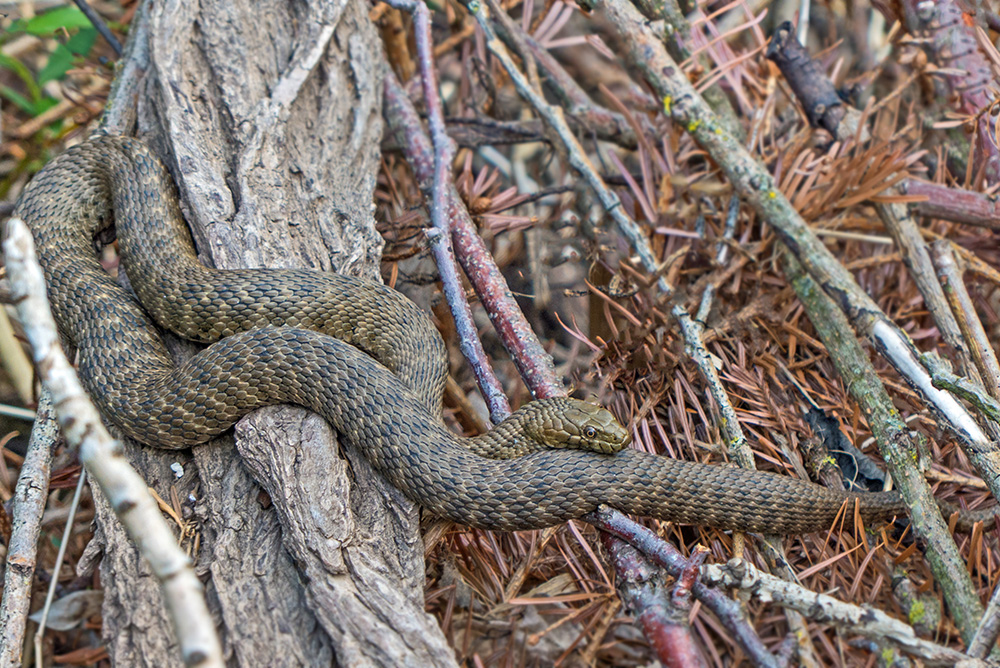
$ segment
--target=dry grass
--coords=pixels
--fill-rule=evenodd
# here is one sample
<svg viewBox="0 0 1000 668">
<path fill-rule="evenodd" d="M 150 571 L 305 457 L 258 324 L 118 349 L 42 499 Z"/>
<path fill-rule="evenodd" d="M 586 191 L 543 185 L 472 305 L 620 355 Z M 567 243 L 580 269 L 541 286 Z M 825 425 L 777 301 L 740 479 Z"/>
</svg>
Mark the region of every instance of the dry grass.
<svg viewBox="0 0 1000 668">
<path fill-rule="evenodd" d="M 657 257 L 673 259 L 666 270 L 687 309 L 694 314 L 708 284 L 718 290 L 706 326 L 706 340 L 761 468 L 806 476 L 799 447 L 814 435 L 802 416 L 808 405 L 801 392 L 838 421 L 845 436 L 878 461 L 869 426 L 848 393 L 776 262 L 775 236 L 746 207 L 740 211 L 733 243 L 722 239 L 730 190 L 716 169 L 681 130 L 649 115 L 657 123 L 659 143 L 628 151 L 602 143 L 599 163 L 634 218 L 647 225 Z M 711 66 L 686 64 L 691 77 L 704 85 L 722 79 L 757 153 L 791 201 L 879 305 L 924 349 L 948 354 L 916 288 L 870 202 L 907 176 L 942 179 L 946 170 L 930 168 L 945 137 L 924 131 L 921 82 L 890 60 L 874 71 L 859 71 L 848 43 L 834 43 L 824 56 L 842 76 L 869 78 L 878 101 L 867 109 L 876 138 L 851 149 L 825 141 L 809 128 L 780 78 L 759 55 L 763 42 L 755 19 L 733 19 L 741 7 L 712 4 L 720 13 L 703 21 L 693 46 L 711 53 Z M 600 394 L 635 431 L 635 447 L 670 456 L 724 466 L 717 412 L 668 315 L 630 263 L 621 241 L 603 230 L 593 237 L 580 221 L 588 210 L 587 195 L 577 188 L 534 225 L 551 262 L 542 269 L 572 295 L 590 290 L 589 300 L 564 296 L 553 304 L 563 329 L 537 313 L 535 322 L 579 388 Z M 450 528 L 428 554 L 428 604 L 468 665 L 641 665 L 651 659 L 613 593 L 613 575 L 600 557 L 594 530 L 573 522 L 555 531 L 504 535 Z M 834 527 L 827 533 L 785 539 L 786 558 L 804 587 L 907 617 L 892 589 L 893 575 L 903 572 L 921 594 L 940 599 L 927 566 L 909 533 L 890 526 L 851 536 Z M 911 428 L 928 438 L 937 495 L 974 507 L 991 503 L 954 442 L 895 372 L 875 356 L 877 371 Z M 505 76 L 471 45 L 454 49 L 437 63 L 445 83 L 464 93 L 450 101 L 449 114 L 472 117 L 490 113 Z M 464 189 L 514 284 L 530 286 L 528 256 L 509 253 L 526 247 L 517 222 L 503 223 Z M 998 527 L 986 526 L 956 538 L 983 601 L 998 583 Z M 870 665 L 875 657 L 829 625 L 809 623 L 817 658 L 825 665 Z M 716 562 L 733 558 L 733 537 L 723 532 L 652 521 L 649 525 L 684 551 L 705 544 Z M 578 76 L 607 108 L 644 113 L 626 101 L 622 73 L 613 61 L 598 58 L 603 69 Z M 739 665 L 741 651 L 709 614 L 697 613 L 693 626 L 711 665 Z M 953 239 L 990 263 L 998 260 L 993 234 L 926 220 L 926 230 Z M 386 198 L 385 220 L 420 204 L 406 169 L 398 163 L 381 175 L 384 187 L 406 198 Z M 573 182 L 557 154 L 546 146 L 524 164 L 542 188 Z M 789 631 L 783 614 L 773 607 L 750 602 L 749 615 L 764 640 L 775 649 Z M 506 193 L 493 168 L 467 148 L 460 152 L 460 183 L 491 183 Z M 635 290 L 599 292 L 588 279 L 601 264 Z M 988 330 L 998 328 L 994 287 L 981 284 L 975 292 Z M 586 46 L 557 51 L 565 67 L 576 74 L 595 59 Z M 931 633 L 940 643 L 962 645 L 946 615 Z M 571 21 L 559 36 L 601 34 L 601 27 L 580 19 Z M 716 21 L 739 21 L 724 40 L 708 46 Z M 714 260 L 718 242 L 730 244 L 729 261 L 718 267 Z M 743 556 L 764 567 L 757 543 L 749 540 Z M 562 3 L 548 3 L 535 18 L 561 11 Z M 462 24 L 458 18 L 449 28 L 439 23 L 438 41 Z M 510 8 L 514 17 L 530 15 L 531 6 Z M 556 264 L 573 245 L 571 267 Z M 541 640 L 558 634 L 559 642 L 550 648 Z M 467 390 L 474 385 L 459 371 Z"/>
</svg>

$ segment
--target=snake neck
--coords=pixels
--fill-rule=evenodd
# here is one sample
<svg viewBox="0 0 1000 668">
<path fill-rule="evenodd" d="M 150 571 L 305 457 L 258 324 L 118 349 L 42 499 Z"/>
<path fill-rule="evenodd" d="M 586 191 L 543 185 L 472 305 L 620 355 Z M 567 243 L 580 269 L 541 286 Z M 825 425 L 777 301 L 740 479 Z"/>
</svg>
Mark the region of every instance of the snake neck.
<svg viewBox="0 0 1000 668">
<path fill-rule="evenodd" d="M 472 438 L 464 439 L 463 443 L 476 455 L 493 459 L 507 459 L 518 458 L 539 450 L 545 449 L 545 445 L 538 442 L 528 436 L 525 430 L 525 423 L 532 418 L 529 414 L 517 411 L 502 422 L 496 425 L 488 432 Z"/>
</svg>

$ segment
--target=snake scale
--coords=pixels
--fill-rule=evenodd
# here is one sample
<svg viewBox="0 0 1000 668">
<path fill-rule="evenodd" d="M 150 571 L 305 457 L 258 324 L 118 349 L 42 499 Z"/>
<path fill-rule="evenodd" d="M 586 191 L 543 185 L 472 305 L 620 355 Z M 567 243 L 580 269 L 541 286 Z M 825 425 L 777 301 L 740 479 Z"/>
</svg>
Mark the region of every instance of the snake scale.
<svg viewBox="0 0 1000 668">
<path fill-rule="evenodd" d="M 147 147 L 136 139 L 98 134 L 54 158 L 28 185 L 14 212 L 30 226 L 48 285 L 54 313 L 63 335 L 78 349 L 80 377 L 102 412 L 126 434 L 150 446 L 180 449 L 212 439 L 254 408 L 280 403 L 297 404 L 323 415 L 350 446 L 360 449 L 378 472 L 412 500 L 436 514 L 466 525 L 503 530 L 540 528 L 580 517 L 603 503 L 629 513 L 685 523 L 779 534 L 803 533 L 827 529 L 847 503 L 849 524 L 856 501 L 862 517 L 871 521 L 907 512 L 896 493 L 848 494 L 782 475 L 674 460 L 625 448 L 629 436 L 604 409 L 568 399 L 537 400 L 482 436 L 462 439 L 449 431 L 439 417 L 446 370 L 444 343 L 426 315 L 398 292 L 375 282 L 309 270 L 267 269 L 224 271 L 201 266 L 178 204 L 169 173 Z M 95 239 L 107 237 L 112 226 L 119 239 L 122 262 L 145 309 L 102 268 L 95 252 Z M 183 364 L 174 365 L 153 320 L 185 337 L 210 344 Z"/>
</svg>

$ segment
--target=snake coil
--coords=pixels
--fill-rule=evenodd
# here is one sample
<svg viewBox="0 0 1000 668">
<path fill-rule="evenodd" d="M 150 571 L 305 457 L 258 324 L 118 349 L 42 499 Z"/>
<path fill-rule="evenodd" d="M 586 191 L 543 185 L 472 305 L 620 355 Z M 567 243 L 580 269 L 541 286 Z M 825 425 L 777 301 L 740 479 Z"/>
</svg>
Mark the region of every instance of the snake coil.
<svg viewBox="0 0 1000 668">
<path fill-rule="evenodd" d="M 626 512 L 680 522 L 782 535 L 827 529 L 847 503 L 849 524 L 855 502 L 866 521 L 906 513 L 896 493 L 847 494 L 786 476 L 680 461 L 627 449 L 608 455 L 626 444 L 628 435 L 605 410 L 568 399 L 535 401 L 485 435 L 467 440 L 450 433 L 440 421 L 440 403 L 446 372 L 444 344 L 424 314 L 403 296 L 380 284 L 338 275 L 302 270 L 214 270 L 200 265 L 166 169 L 145 145 L 135 139 L 99 134 L 53 159 L 28 185 L 14 212 L 30 226 L 48 283 L 53 310 L 63 334 L 78 348 L 80 377 L 102 412 L 128 435 L 153 447 L 182 448 L 208 441 L 255 408 L 278 403 L 298 404 L 319 413 L 393 485 L 429 511 L 467 525 L 504 530 L 540 528 L 582 516 L 603 503 Z M 100 267 L 92 240 L 113 225 L 118 236 L 124 265 L 145 310 Z M 212 344 L 180 366 L 174 365 L 150 316 L 178 335 Z"/>
</svg>

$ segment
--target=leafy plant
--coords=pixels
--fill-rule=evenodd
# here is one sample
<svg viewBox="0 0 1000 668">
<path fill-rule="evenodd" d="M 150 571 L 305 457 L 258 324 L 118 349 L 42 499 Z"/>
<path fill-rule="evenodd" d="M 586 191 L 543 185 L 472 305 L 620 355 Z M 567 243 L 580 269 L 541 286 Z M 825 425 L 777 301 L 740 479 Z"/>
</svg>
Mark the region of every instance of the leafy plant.
<svg viewBox="0 0 1000 668">
<path fill-rule="evenodd" d="M 8 86 L 0 85 L 0 95 L 26 113 L 36 117 L 56 104 L 57 100 L 45 94 L 42 87 L 48 82 L 61 79 L 75 63 L 78 58 L 88 56 L 96 41 L 97 33 L 86 17 L 78 8 L 66 6 L 52 10 L 29 19 L 17 19 L 5 30 L 0 33 L 0 44 L 8 42 L 13 38 L 25 34 L 41 37 L 57 37 L 68 35 L 68 39 L 59 42 L 50 54 L 44 66 L 35 75 L 22 61 L 0 53 L 0 67 L 9 70 L 23 83 L 24 91 L 20 92 Z"/>
</svg>

